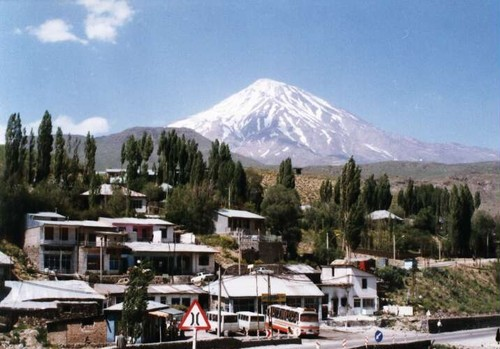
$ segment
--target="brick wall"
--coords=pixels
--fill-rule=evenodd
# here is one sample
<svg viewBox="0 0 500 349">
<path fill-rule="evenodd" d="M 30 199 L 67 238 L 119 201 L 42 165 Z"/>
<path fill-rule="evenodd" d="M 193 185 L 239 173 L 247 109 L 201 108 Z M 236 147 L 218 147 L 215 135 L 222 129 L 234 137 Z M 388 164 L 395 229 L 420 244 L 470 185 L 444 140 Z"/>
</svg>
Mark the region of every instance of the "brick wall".
<svg viewBox="0 0 500 349">
<path fill-rule="evenodd" d="M 60 322 L 50 324 L 48 327 L 48 339 L 50 343 L 66 346 L 83 346 L 91 344 L 94 347 L 107 345 L 106 340 L 106 320 L 100 317 L 98 318 L 91 318 L 79 320 L 60 321 Z"/>
</svg>

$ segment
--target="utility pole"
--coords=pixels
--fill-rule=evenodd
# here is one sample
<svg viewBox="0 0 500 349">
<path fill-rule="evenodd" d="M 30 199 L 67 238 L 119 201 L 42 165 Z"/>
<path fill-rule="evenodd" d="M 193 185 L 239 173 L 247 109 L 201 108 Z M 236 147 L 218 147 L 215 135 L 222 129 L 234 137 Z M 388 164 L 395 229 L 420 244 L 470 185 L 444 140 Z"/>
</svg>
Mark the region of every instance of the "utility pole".
<svg viewBox="0 0 500 349">
<path fill-rule="evenodd" d="M 218 297 L 218 320 L 217 333 L 217 337 L 220 337 L 221 333 L 221 293 L 222 281 L 221 268 L 219 265 L 219 272 L 218 270 L 219 278 Z"/>
</svg>

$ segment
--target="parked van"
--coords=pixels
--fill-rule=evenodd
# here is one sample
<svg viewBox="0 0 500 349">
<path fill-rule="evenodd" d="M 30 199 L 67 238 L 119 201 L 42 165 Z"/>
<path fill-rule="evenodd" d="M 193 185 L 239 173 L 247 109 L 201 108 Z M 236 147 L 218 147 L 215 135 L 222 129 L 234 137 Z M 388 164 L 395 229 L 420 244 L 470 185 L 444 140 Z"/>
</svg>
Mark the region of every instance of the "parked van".
<svg viewBox="0 0 500 349">
<path fill-rule="evenodd" d="M 265 317 L 263 314 L 259 314 L 254 312 L 245 311 L 241 311 L 236 313 L 237 314 L 239 330 L 246 334 L 256 334 L 264 331 L 265 327 Z"/>
<path fill-rule="evenodd" d="M 236 313 L 221 311 L 221 328 L 220 332 L 222 337 L 227 330 L 228 335 L 235 333 L 239 331 L 237 315 Z M 207 311 L 207 317 L 211 328 L 210 331 L 216 333 L 219 325 L 218 316 L 219 311 L 217 310 Z"/>
</svg>

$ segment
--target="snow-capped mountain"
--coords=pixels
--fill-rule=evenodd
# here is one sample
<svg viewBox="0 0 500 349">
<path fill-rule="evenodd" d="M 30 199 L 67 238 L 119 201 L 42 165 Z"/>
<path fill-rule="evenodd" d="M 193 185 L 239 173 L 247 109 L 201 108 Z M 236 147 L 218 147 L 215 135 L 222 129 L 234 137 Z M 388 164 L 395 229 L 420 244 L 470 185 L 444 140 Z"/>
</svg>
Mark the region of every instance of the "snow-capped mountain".
<svg viewBox="0 0 500 349">
<path fill-rule="evenodd" d="M 297 87 L 267 79 L 260 79 L 248 87 L 224 100 L 210 109 L 183 120 L 170 124 L 169 127 L 183 127 L 192 129 L 211 140 L 218 139 L 228 144 L 232 151 L 254 159 L 262 163 L 271 165 L 278 164 L 287 157 L 291 158 L 295 166 L 321 165 L 332 165 L 342 163 L 352 155 L 360 163 L 396 160 L 456 163 L 500 160 L 499 155 L 492 150 L 455 144 L 431 144 L 385 132 L 358 118 L 347 111 L 334 107 L 327 102 Z"/>
</svg>

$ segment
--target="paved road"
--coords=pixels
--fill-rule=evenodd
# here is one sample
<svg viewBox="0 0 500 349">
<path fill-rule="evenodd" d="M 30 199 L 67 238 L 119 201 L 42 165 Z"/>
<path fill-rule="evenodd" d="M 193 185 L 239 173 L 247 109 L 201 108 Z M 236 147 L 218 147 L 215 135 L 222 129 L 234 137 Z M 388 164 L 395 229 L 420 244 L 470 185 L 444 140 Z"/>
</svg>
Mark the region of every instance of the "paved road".
<svg viewBox="0 0 500 349">
<path fill-rule="evenodd" d="M 435 334 L 396 331 L 388 329 L 379 329 L 374 328 L 361 329 L 357 332 L 323 331 L 321 337 L 316 339 L 303 339 L 301 349 L 334 349 L 343 348 L 344 340 L 346 348 L 360 347 L 365 345 L 365 340 L 369 344 L 376 344 L 375 337 L 375 333 L 378 329 L 383 333 L 383 338 L 380 344 L 402 343 L 414 341 L 427 340 L 434 340 L 436 344 L 446 344 L 468 348 L 474 348 L 491 349 L 500 347 L 495 341 L 496 328 L 491 328 Z M 280 345 L 278 349 L 291 349 L 296 348 L 296 345 Z M 278 348 L 275 346 L 261 346 L 254 349 L 273 348 Z"/>
</svg>

